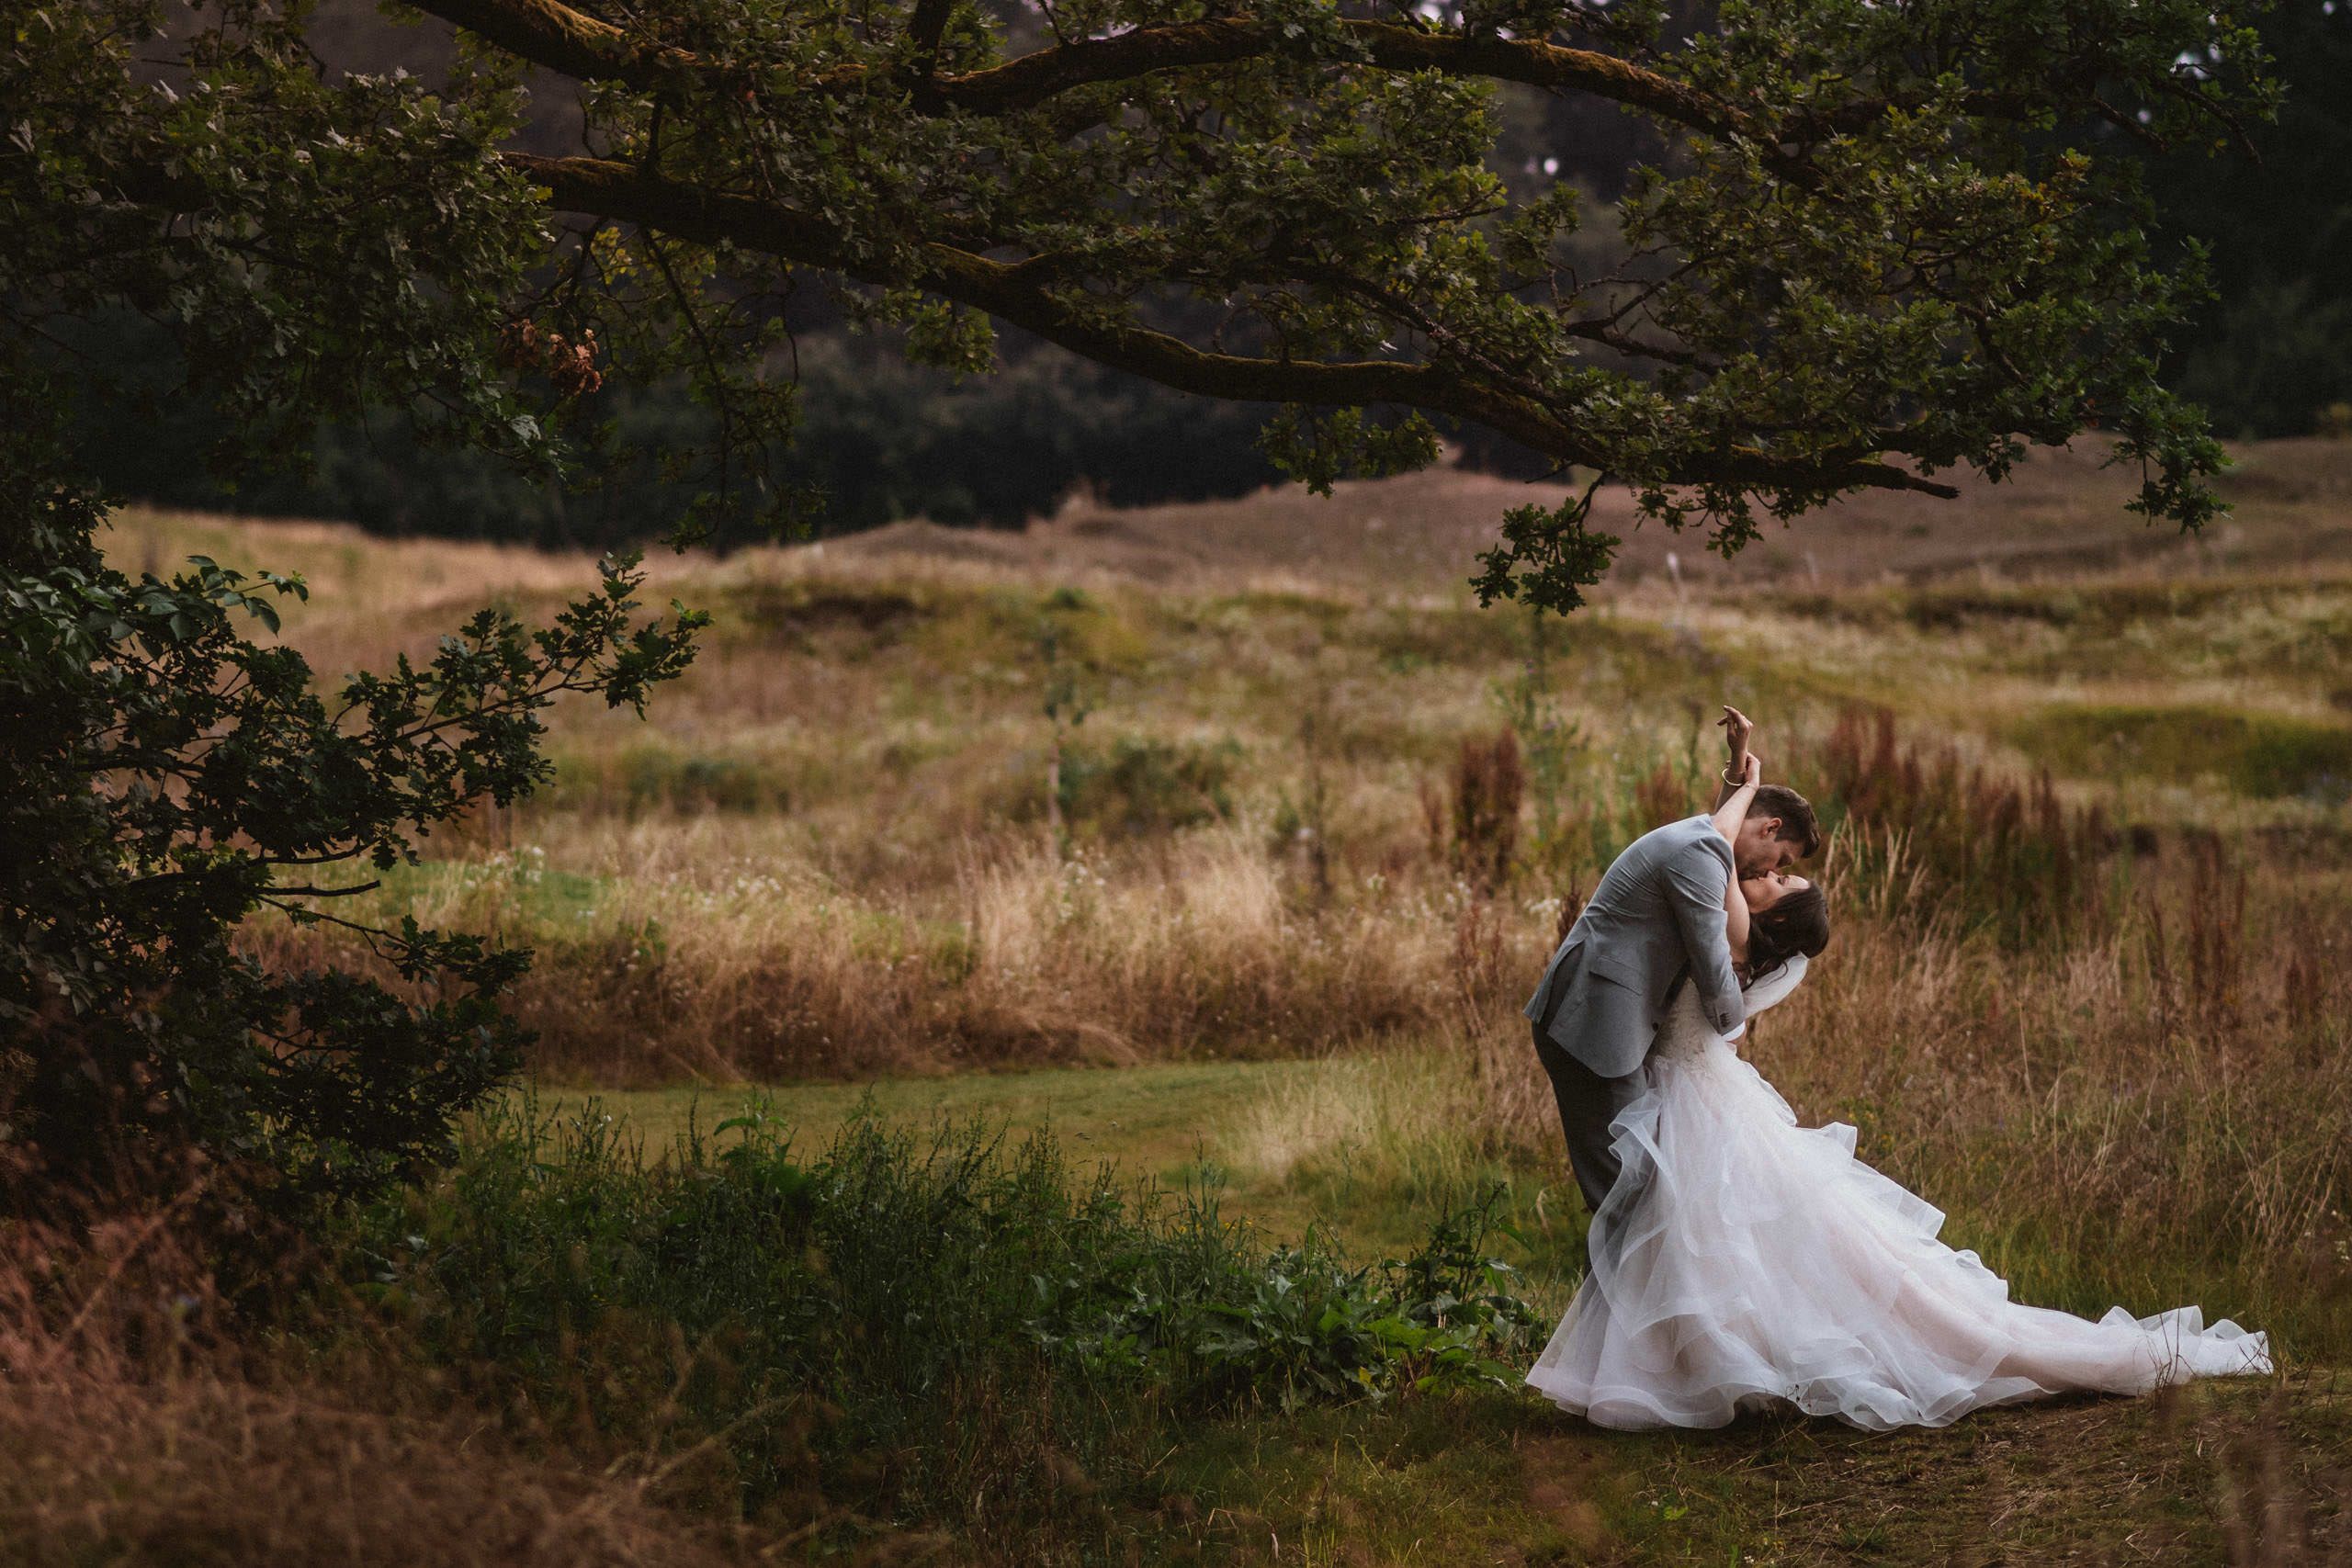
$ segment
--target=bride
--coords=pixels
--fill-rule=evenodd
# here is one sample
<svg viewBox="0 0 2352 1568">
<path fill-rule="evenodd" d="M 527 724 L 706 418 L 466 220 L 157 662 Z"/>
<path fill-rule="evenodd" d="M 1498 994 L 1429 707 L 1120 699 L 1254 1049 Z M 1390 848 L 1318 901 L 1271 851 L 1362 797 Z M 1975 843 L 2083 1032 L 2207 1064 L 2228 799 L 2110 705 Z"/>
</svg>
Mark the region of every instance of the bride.
<svg viewBox="0 0 2352 1568">
<path fill-rule="evenodd" d="M 1856 1158 L 1853 1126 L 1799 1127 L 1788 1104 L 1705 1019 L 1693 987 L 1685 985 L 1667 1015 L 1635 1094 L 1609 1129 L 1623 1170 L 1592 1218 L 1589 1272 L 1526 1382 L 1569 1412 L 1619 1429 L 1722 1426 L 1744 1410 L 1790 1406 L 1872 1430 L 1945 1425 L 1979 1407 L 2081 1389 L 2135 1394 L 2196 1376 L 2270 1371 L 2267 1337 L 2223 1320 L 2206 1327 L 2196 1305 L 2138 1320 L 2118 1306 L 2098 1322 L 2017 1303 L 1973 1253 L 1939 1243 L 1942 1213 Z M 1808 959 L 1775 940 L 1795 912 L 1820 922 L 1820 894 L 1802 878 L 1777 873 L 1726 886 L 1727 930 L 1749 1017 L 1786 998 L 1803 981 Z M 1758 770 L 1735 767 L 1748 782 L 1719 801 L 1714 819 L 1727 839 L 1737 829 L 1757 786 Z M 1729 714 L 1736 763 L 1745 750 L 1746 719 Z"/>
</svg>

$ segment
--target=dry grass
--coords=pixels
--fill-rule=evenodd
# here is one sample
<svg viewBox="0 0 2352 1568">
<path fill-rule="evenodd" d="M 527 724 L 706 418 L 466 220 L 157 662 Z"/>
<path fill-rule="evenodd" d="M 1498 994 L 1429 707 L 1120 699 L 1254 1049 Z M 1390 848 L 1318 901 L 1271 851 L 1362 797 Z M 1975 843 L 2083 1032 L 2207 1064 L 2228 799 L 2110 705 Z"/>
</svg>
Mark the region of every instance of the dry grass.
<svg viewBox="0 0 2352 1568">
<path fill-rule="evenodd" d="M 424 920 L 489 931 L 537 948 L 541 962 L 515 997 L 518 1011 L 544 1032 L 537 1067 L 554 1080 L 628 1086 L 683 1081 L 724 1082 L 1039 1063 L 1122 1064 L 1155 1056 L 1276 1056 L 1428 1031 L 1459 1006 L 1451 975 L 1462 894 L 1369 900 L 1339 913 L 1303 910 L 1286 897 L 1280 868 L 1238 832 L 1192 834 L 1151 854 L 1054 855 L 1033 842 L 954 866 L 937 888 L 899 897 L 842 889 L 803 863 L 782 861 L 715 885 L 706 875 L 570 882 L 573 897 L 549 897 L 551 855 L 536 847 L 401 880 L 394 895 Z M 330 942 L 276 921 L 251 932 L 250 944 L 290 964 L 351 955 Z"/>
<path fill-rule="evenodd" d="M 406 1420 L 356 1408 L 322 1388 L 273 1389 L 204 1373 L 141 1382 L 82 1365 L 54 1365 L 0 1380 L 0 1442 L 12 1458 L 0 1486 L 0 1562 L 41 1568 L 97 1562 L 213 1565 L 333 1562 L 357 1565 L 653 1565 L 684 1568 L 751 1560 L 715 1539 L 705 1522 L 647 1504 L 633 1486 L 568 1468 L 500 1454 L 480 1431 L 442 1419 Z"/>
<path fill-rule="evenodd" d="M 188 1239 L 187 1204 L 167 1211 L 111 1215 L 73 1239 L 17 1224 L 0 1236 L 0 1563 L 46 1568 L 102 1562 L 230 1568 L 259 1563 L 527 1568 L 593 1564 L 705 1568 L 752 1560 L 741 1536 L 654 1502 L 664 1473 L 652 1461 L 600 1466 L 529 1457 L 490 1416 L 458 1409 L 436 1393 L 437 1374 L 405 1387 L 390 1375 L 367 1380 L 364 1399 L 346 1377 L 332 1388 L 263 1345 L 223 1341 L 220 1330 L 233 1320 Z"/>
</svg>

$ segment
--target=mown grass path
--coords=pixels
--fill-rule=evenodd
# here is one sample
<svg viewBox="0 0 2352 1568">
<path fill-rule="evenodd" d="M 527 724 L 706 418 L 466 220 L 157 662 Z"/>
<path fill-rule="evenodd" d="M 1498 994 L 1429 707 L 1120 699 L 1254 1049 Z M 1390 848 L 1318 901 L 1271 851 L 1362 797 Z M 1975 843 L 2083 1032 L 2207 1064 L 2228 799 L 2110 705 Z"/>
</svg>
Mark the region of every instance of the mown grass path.
<svg viewBox="0 0 2352 1568">
<path fill-rule="evenodd" d="M 1117 1517 L 1136 1562 L 1373 1563 L 2323 1563 L 2352 1550 L 2352 1386 L 2336 1370 L 2293 1363 L 2278 1378 L 2209 1383 L 2147 1400 L 2075 1398 L 1978 1414 L 1946 1430 L 1877 1437 L 1801 1417 L 1747 1420 L 1719 1432 L 1636 1436 L 1600 1432 L 1518 1392 L 1235 1418 L 1202 1429 L 1141 1477 L 1117 1483 Z M 758 1105 L 820 1143 L 864 1105 L 891 1120 L 984 1117 L 1017 1134 L 1049 1126 L 1068 1148 L 1137 1176 L 1179 1180 L 1212 1171 L 1224 1185 L 1227 1212 L 1282 1235 L 1319 1221 L 1352 1247 L 1373 1249 L 1414 1234 L 1423 1205 L 1363 1184 L 1334 1213 L 1329 1187 L 1250 1168 L 1238 1126 L 1251 1108 L 1318 1065 L 1275 1062 L 1037 1071 L 741 1089 L 541 1093 L 541 1107 L 573 1114 L 593 1100 L 642 1133 L 650 1149 Z M 1559 1224 L 1549 1234 L 1521 1226 L 1532 1295 L 1556 1306 L 1580 1244 L 1580 1224 Z M 1560 1173 L 1521 1172 L 1514 1213 L 1543 1212 L 1536 1193 Z"/>
</svg>

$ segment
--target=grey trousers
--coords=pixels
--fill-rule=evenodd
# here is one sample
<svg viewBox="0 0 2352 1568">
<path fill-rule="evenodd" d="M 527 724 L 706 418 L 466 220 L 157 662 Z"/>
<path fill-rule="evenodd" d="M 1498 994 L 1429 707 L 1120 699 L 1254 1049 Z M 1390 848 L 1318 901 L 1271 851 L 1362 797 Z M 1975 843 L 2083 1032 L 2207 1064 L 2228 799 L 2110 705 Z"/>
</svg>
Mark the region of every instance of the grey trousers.
<svg viewBox="0 0 2352 1568">
<path fill-rule="evenodd" d="M 1620 1111 L 1639 1093 L 1640 1073 L 1606 1078 L 1573 1058 L 1550 1039 L 1542 1022 L 1532 1024 L 1535 1051 L 1552 1083 L 1570 1162 L 1589 1211 L 1595 1213 L 1618 1179 L 1622 1166 L 1611 1152 L 1611 1124 Z"/>
</svg>

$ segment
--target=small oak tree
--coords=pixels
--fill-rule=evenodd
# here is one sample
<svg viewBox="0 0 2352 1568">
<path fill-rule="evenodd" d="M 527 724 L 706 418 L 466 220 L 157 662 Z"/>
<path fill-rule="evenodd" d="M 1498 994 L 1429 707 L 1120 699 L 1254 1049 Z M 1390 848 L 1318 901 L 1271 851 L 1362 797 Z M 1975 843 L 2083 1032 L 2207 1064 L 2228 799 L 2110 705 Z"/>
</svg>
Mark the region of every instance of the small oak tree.
<svg viewBox="0 0 2352 1568">
<path fill-rule="evenodd" d="M 7 847 L 0 891 L 0 1187 L 85 1192 L 176 1171 L 173 1155 L 193 1149 L 296 1200 L 365 1191 L 445 1152 L 453 1118 L 512 1072 L 526 1035 L 498 1005 L 529 955 L 469 935 L 353 923 L 320 907 L 378 884 L 311 879 L 343 862 L 386 869 L 416 857 L 413 838 L 484 797 L 508 804 L 547 776 L 538 714 L 560 692 L 593 692 L 641 708 L 649 687 L 684 669 L 700 615 L 680 610 L 670 623 L 633 623 L 629 562 L 605 562 L 603 588 L 536 633 L 489 609 L 445 638 L 427 665 L 350 677 L 330 705 L 299 652 L 239 635 L 241 614 L 277 626 L 276 596 L 302 593 L 300 581 L 266 573 L 256 582 L 199 557 L 168 581 L 108 570 L 89 547 L 91 516 L 57 508 L 29 533 L 46 560 L 0 560 L 0 839 Z M 395 983 L 335 968 L 277 973 L 232 945 L 235 924 L 260 908 L 356 931 Z"/>
</svg>

